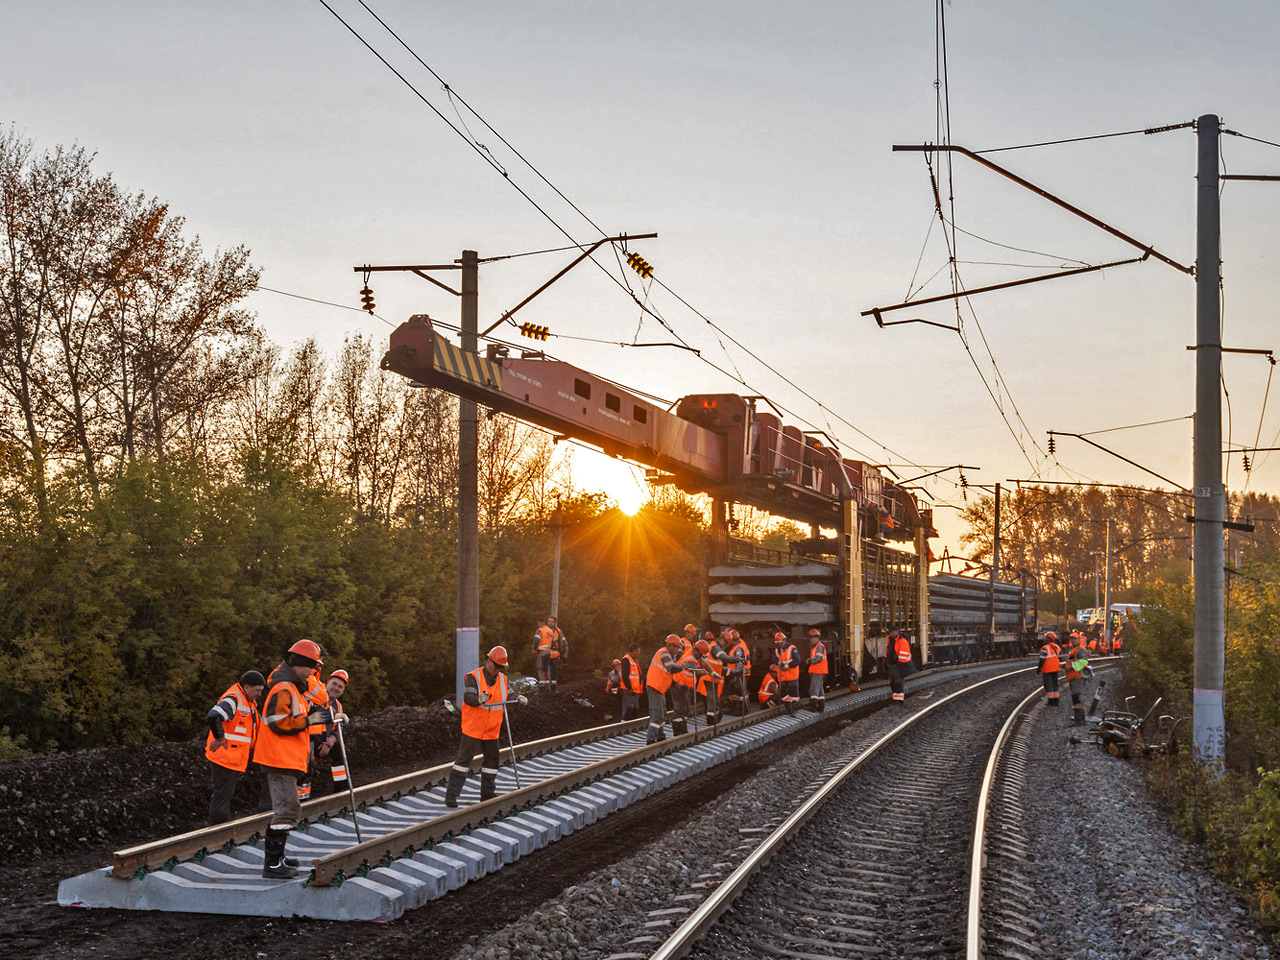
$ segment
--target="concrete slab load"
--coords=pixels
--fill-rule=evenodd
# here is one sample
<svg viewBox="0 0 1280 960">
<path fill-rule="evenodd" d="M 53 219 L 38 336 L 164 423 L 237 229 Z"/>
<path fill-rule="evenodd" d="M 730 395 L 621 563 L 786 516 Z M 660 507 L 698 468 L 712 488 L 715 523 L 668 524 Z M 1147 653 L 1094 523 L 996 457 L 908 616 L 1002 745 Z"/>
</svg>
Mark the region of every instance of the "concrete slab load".
<svg viewBox="0 0 1280 960">
<path fill-rule="evenodd" d="M 107 867 L 64 880 L 59 886 L 58 903 L 70 906 L 340 920 L 390 921 L 506 865 L 643 798 L 752 749 L 811 724 L 888 697 L 888 688 L 878 688 L 830 701 L 824 714 L 804 712 L 770 719 L 622 771 L 471 832 L 331 886 L 310 886 L 302 879 L 282 881 L 261 879 L 262 849 L 256 844 L 245 844 L 189 862 L 126 879 L 113 879 Z M 644 733 L 632 732 L 606 740 L 564 749 L 520 762 L 521 783 L 526 786 L 642 746 Z M 439 788 L 359 812 L 361 833 L 367 840 L 447 813 Z M 355 828 L 349 818 L 334 818 L 290 833 L 287 854 L 306 862 L 355 844 Z M 501 768 L 498 780 L 499 793 L 517 788 L 510 767 Z M 470 777 L 459 802 L 478 802 L 478 779 Z M 925 676 L 908 680 L 908 689 L 932 685 L 944 678 Z M 945 675 L 948 680 L 993 669 L 988 665 Z"/>
</svg>

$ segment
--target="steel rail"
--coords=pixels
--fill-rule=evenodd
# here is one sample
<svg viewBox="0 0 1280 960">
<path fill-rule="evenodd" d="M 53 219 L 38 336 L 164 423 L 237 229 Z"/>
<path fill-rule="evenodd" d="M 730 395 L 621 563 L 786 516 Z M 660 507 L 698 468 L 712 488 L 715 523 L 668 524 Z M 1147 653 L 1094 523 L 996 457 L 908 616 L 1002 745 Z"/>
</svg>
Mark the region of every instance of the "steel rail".
<svg viewBox="0 0 1280 960">
<path fill-rule="evenodd" d="M 843 785 L 852 774 L 890 743 L 931 713 L 958 698 L 990 684 L 1038 668 L 1007 672 L 979 682 L 947 696 L 913 715 L 874 743 L 846 765 L 805 801 L 738 866 L 651 956 L 649 960 L 675 960 L 686 955 L 746 888 L 750 881 L 773 857 Z"/>
<path fill-rule="evenodd" d="M 127 879 L 141 872 L 162 866 L 174 859 L 182 860 L 200 853 L 247 841 L 264 831 L 271 821 L 272 813 L 257 813 L 227 823 L 207 827 L 114 852 L 111 877 Z M 379 781 L 354 790 L 357 808 L 395 800 L 407 794 L 444 783 L 454 765 L 450 762 Z M 591 742 L 646 728 L 648 717 L 621 723 L 608 724 L 516 745 L 514 756 L 518 759 L 536 756 L 562 748 Z M 302 818 L 311 822 L 324 815 L 339 815 L 352 809 L 350 799 L 345 795 L 334 795 L 302 803 Z M 508 762 L 512 759 L 511 749 L 503 748 L 500 755 Z M 481 759 L 479 753 L 472 759 L 472 770 L 478 770 Z"/>
<path fill-rule="evenodd" d="M 986 823 L 991 790 L 993 786 L 997 767 L 1005 745 L 1012 733 L 1016 722 L 1029 705 L 1044 692 L 1037 688 L 1015 707 L 1000 731 L 991 752 L 980 791 L 977 808 L 970 873 L 970 888 L 968 906 L 966 953 L 967 960 L 982 960 L 981 902 L 983 869 L 985 862 Z"/>
<path fill-rule="evenodd" d="M 511 813 L 521 811 L 529 805 L 627 768 L 780 715 L 786 710 L 782 705 L 751 714 L 703 727 L 588 765 L 524 788 L 507 792 L 495 797 L 352 846 L 313 860 L 313 870 L 308 882 L 314 886 L 330 885 L 366 865 L 374 866 L 388 859 L 394 860 L 425 845 L 437 843 Z"/>
</svg>

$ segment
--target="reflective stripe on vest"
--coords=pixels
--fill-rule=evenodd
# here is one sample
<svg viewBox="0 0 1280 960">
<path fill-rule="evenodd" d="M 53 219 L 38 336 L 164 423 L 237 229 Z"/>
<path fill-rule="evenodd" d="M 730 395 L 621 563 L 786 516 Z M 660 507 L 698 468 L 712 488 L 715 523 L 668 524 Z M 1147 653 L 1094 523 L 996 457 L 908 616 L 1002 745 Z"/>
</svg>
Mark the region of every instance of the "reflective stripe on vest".
<svg viewBox="0 0 1280 960">
<path fill-rule="evenodd" d="M 484 673 L 484 667 L 468 672 L 467 677 L 474 677 L 477 685 L 477 693 L 489 692 L 489 699 L 479 706 L 473 707 L 463 702 L 462 707 L 462 734 L 478 740 L 490 740 L 497 739 L 501 731 L 505 701 L 507 697 L 507 685 L 505 675 L 499 672 L 491 685 L 487 680 Z"/>
<path fill-rule="evenodd" d="M 824 645 L 820 640 L 811 646 L 810 651 L 811 657 L 821 657 L 819 661 L 809 666 L 809 673 L 824 675 L 828 673 L 828 664 Z"/>
<path fill-rule="evenodd" d="M 345 765 L 336 765 L 331 768 L 332 779 L 335 783 L 340 782 L 345 782 L 347 779 L 347 771 Z"/>
<path fill-rule="evenodd" d="M 770 673 L 764 679 L 758 693 L 758 699 L 760 703 L 767 703 L 770 698 L 778 689 L 778 683 Z"/>
<path fill-rule="evenodd" d="M 909 641 L 904 637 L 899 636 L 890 641 L 891 645 L 888 655 L 888 659 L 895 660 L 900 663 L 908 663 L 912 658 Z"/>
<path fill-rule="evenodd" d="M 672 679 L 678 684 L 691 689 L 695 687 L 695 675 L 691 672 L 686 672 L 697 668 L 697 661 L 692 652 L 692 647 L 687 647 L 677 662 L 683 668 L 678 672 L 672 675 Z"/>
<path fill-rule="evenodd" d="M 1060 649 L 1054 642 L 1048 642 L 1041 649 L 1041 654 L 1044 658 L 1041 668 L 1041 673 L 1057 673 L 1060 668 Z"/>
<path fill-rule="evenodd" d="M 628 653 L 624 657 L 623 661 L 624 671 L 624 684 L 633 694 L 639 694 L 642 690 L 640 667 L 637 661 Z"/>
</svg>

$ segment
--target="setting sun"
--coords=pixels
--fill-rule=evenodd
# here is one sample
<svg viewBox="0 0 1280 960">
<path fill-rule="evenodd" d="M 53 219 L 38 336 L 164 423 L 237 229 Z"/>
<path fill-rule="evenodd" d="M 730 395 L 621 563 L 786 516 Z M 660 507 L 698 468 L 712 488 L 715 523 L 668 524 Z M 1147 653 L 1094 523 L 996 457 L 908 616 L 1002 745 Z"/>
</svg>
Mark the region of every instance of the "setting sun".
<svg viewBox="0 0 1280 960">
<path fill-rule="evenodd" d="M 579 447 L 574 450 L 572 473 L 575 487 L 589 491 L 601 491 L 624 513 L 630 516 L 635 515 L 651 497 L 641 469 L 592 450 Z"/>
</svg>

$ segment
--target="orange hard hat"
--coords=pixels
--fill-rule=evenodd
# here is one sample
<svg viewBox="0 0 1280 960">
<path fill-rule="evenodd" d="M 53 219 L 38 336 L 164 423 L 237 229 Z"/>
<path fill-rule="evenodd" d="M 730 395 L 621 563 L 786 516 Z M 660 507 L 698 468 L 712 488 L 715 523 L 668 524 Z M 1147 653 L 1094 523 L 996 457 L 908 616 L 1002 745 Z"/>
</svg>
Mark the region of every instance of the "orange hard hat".
<svg viewBox="0 0 1280 960">
<path fill-rule="evenodd" d="M 709 630 L 704 633 L 704 639 L 709 641 L 715 639 L 715 635 L 714 631 Z"/>
<path fill-rule="evenodd" d="M 781 642 L 787 639 L 786 635 L 782 632 L 777 632 L 774 636 L 775 642 Z"/>
<path fill-rule="evenodd" d="M 687 632 L 697 633 L 697 628 L 691 623 L 685 625 L 684 632 L 689 633 Z"/>
<path fill-rule="evenodd" d="M 673 633 L 668 635 L 665 640 L 666 645 L 675 645 L 677 646 L 682 645 L 683 641 L 681 637 Z"/>
<path fill-rule="evenodd" d="M 612 661 L 613 665 L 621 665 L 621 660 L 619 659 L 615 659 Z"/>
<path fill-rule="evenodd" d="M 346 686 L 349 686 L 349 675 L 344 669 L 339 669 L 331 672 L 329 679 L 336 677 L 342 680 Z"/>
<path fill-rule="evenodd" d="M 710 643 L 704 639 L 699 639 L 695 645 L 699 652 L 705 655 L 710 653 Z"/>
<path fill-rule="evenodd" d="M 779 665 L 775 663 L 770 665 L 769 669 L 771 673 L 775 674 L 775 675 L 779 673 L 780 669 Z"/>
<path fill-rule="evenodd" d="M 490 649 L 487 654 L 488 658 L 492 660 L 499 665 L 504 666 L 508 665 L 508 654 L 504 646 L 498 645 Z"/>
<path fill-rule="evenodd" d="M 815 629 L 810 629 L 808 632 L 808 636 L 813 637 L 820 637 L 821 634 L 819 630 Z"/>
<path fill-rule="evenodd" d="M 1057 636 L 1055 632 L 1051 631 L 1047 631 L 1045 635 L 1047 640 L 1056 640 Z"/>
<path fill-rule="evenodd" d="M 288 649 L 288 653 L 295 654 L 309 659 L 318 663 L 322 662 L 323 654 L 320 646 L 310 639 L 303 639 L 296 642 Z"/>
</svg>

